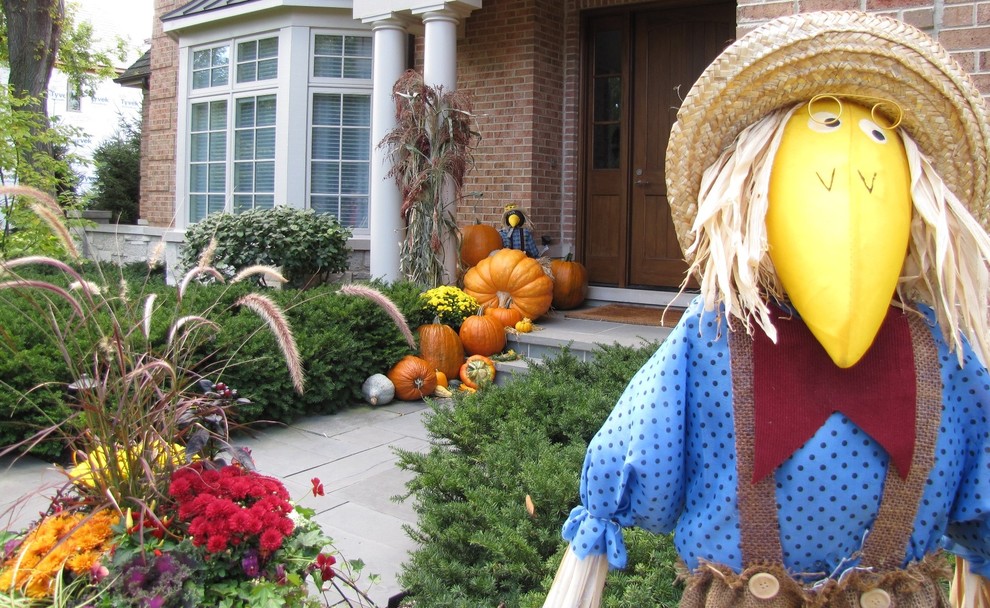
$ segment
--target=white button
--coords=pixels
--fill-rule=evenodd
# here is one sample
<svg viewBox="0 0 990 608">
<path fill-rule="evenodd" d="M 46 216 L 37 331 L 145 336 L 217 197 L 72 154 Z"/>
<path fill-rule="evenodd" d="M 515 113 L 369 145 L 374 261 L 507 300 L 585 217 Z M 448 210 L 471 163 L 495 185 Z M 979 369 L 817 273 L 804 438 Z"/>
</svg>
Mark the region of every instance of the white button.
<svg viewBox="0 0 990 608">
<path fill-rule="evenodd" d="M 863 593 L 860 598 L 860 604 L 862 608 L 889 608 L 891 604 L 891 599 L 888 593 L 882 589 L 873 589 Z"/>
<path fill-rule="evenodd" d="M 748 582 L 748 587 L 752 595 L 760 599 L 768 600 L 776 596 L 780 588 L 780 583 L 774 576 L 768 573 L 757 573 L 750 578 Z"/>
</svg>

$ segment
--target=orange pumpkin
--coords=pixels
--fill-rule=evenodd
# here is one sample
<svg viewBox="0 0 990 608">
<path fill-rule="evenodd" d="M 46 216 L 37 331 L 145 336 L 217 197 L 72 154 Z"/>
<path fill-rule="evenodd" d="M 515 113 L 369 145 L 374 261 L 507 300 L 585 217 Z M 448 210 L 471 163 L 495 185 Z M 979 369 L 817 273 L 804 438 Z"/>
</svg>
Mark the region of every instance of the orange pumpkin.
<svg viewBox="0 0 990 608">
<path fill-rule="evenodd" d="M 553 299 L 553 282 L 538 261 L 527 256 L 523 251 L 505 248 L 482 260 L 475 266 L 468 270 L 464 277 L 464 291 L 475 298 L 481 306 L 496 306 L 501 302 L 503 307 L 510 307 L 519 311 L 522 316 L 535 320 L 548 311 Z"/>
<path fill-rule="evenodd" d="M 449 377 L 456 376 L 458 370 L 465 357 L 465 352 L 457 332 L 449 325 L 433 323 L 420 326 L 418 330 L 420 341 L 420 356 L 432 365 L 435 369 L 440 371 Z"/>
<path fill-rule="evenodd" d="M 395 396 L 402 400 L 410 401 L 419 400 L 434 393 L 437 385 L 436 370 L 432 365 L 422 358 L 412 355 L 406 355 L 390 369 L 386 375 L 391 380 L 395 387 Z"/>
<path fill-rule="evenodd" d="M 464 266 L 469 267 L 474 266 L 493 251 L 502 248 L 502 240 L 498 230 L 489 225 L 478 223 L 462 228 L 461 251 L 461 259 Z"/>
<path fill-rule="evenodd" d="M 459 335 L 467 355 L 474 355 L 478 354 L 486 356 L 500 352 L 505 348 L 506 342 L 504 327 L 500 322 L 493 317 L 479 314 L 469 316 L 463 321 L 459 331 Z"/>
<path fill-rule="evenodd" d="M 555 309 L 565 310 L 575 308 L 581 305 L 587 296 L 588 284 L 588 276 L 587 269 L 580 263 L 572 260 L 572 254 L 569 253 L 565 259 L 556 259 L 551 261 L 551 271 L 553 275 L 553 295 L 552 304 Z"/>
<path fill-rule="evenodd" d="M 505 308 L 496 306 L 486 308 L 484 312 L 485 315 L 493 317 L 501 323 L 505 327 L 512 327 L 523 318 L 522 314 L 515 308 Z"/>
</svg>

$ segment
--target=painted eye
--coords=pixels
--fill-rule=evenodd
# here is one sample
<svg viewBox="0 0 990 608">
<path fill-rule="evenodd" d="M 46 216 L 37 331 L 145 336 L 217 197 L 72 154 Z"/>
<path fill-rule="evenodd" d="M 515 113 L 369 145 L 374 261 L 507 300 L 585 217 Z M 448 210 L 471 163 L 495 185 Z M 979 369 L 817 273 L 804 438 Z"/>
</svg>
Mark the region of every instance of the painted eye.
<svg viewBox="0 0 990 608">
<path fill-rule="evenodd" d="M 883 129 L 870 119 L 863 119 L 859 121 L 859 127 L 869 138 L 878 143 L 883 144 L 887 144 L 888 138 Z"/>
<path fill-rule="evenodd" d="M 841 121 L 835 113 L 828 111 L 822 111 L 814 113 L 809 119 L 808 125 L 811 130 L 822 133 L 827 133 L 836 131 L 841 125 Z"/>
</svg>

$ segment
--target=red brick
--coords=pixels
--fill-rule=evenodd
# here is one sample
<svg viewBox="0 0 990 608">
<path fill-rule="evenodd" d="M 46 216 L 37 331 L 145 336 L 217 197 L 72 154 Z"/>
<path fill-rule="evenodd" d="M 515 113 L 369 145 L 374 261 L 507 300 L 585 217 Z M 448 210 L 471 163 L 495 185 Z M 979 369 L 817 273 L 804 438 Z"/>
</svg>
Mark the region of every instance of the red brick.
<svg viewBox="0 0 990 608">
<path fill-rule="evenodd" d="M 914 7 L 931 6 L 933 0 L 867 0 L 866 5 L 866 9 L 870 11 L 877 10 L 883 10 Z"/>
<path fill-rule="evenodd" d="M 964 5 L 945 7 L 943 11 L 942 26 L 948 28 L 954 27 L 971 26 L 975 24 L 974 19 L 974 6 L 971 4 Z"/>
<path fill-rule="evenodd" d="M 951 51 L 970 49 L 980 49 L 990 47 L 990 27 L 974 27 L 968 28 L 942 30 L 938 35 L 938 41 L 947 49 Z"/>
<path fill-rule="evenodd" d="M 808 12 L 824 10 L 855 10 L 861 8 L 861 0 L 800 0 L 799 7 L 801 12 Z"/>
</svg>

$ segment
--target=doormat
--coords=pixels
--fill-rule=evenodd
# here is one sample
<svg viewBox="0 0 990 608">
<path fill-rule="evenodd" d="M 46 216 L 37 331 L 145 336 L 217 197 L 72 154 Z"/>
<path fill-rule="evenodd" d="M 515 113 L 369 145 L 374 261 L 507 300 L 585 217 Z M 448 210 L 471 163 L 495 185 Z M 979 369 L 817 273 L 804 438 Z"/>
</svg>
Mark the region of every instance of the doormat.
<svg viewBox="0 0 990 608">
<path fill-rule="evenodd" d="M 601 321 L 650 326 L 674 327 L 684 312 L 683 308 L 667 307 L 665 315 L 663 307 L 638 306 L 622 304 L 610 304 L 584 310 L 572 311 L 565 313 L 565 318 Z"/>
</svg>

